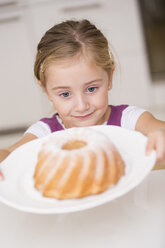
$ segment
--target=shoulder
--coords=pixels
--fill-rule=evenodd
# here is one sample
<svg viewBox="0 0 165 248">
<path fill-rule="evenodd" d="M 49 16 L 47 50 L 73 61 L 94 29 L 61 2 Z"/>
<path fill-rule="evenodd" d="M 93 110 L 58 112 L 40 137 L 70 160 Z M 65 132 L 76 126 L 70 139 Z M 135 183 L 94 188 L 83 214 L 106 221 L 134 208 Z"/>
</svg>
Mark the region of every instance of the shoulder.
<svg viewBox="0 0 165 248">
<path fill-rule="evenodd" d="M 34 135 L 39 138 L 41 138 L 46 136 L 50 134 L 51 132 L 51 130 L 49 126 L 45 123 L 41 121 L 39 121 L 35 123 L 30 126 L 26 131 L 24 135 L 26 134 L 30 134 Z"/>
<path fill-rule="evenodd" d="M 127 129 L 134 130 L 135 130 L 136 125 L 137 121 L 142 114 L 143 112 L 144 114 L 145 110 L 141 108 L 134 106 L 133 106 L 126 104 L 121 104 L 123 105 L 119 105 L 113 106 L 115 105 L 110 105 L 111 109 L 111 111 L 109 119 L 107 123 L 109 125 L 113 125 L 120 126 Z"/>
<path fill-rule="evenodd" d="M 128 106 L 123 110 L 121 120 L 121 126 L 128 129 L 133 130 L 135 130 L 137 122 L 141 115 L 145 112 L 146 112 L 146 110 L 142 108 L 135 106 Z"/>
<path fill-rule="evenodd" d="M 40 119 L 41 120 L 39 121 L 44 123 L 50 128 L 51 132 L 53 132 L 57 131 L 62 130 L 64 129 L 61 123 L 60 122 L 57 114 L 52 115 L 54 116 L 48 118 L 44 118 Z"/>
<path fill-rule="evenodd" d="M 122 105 L 110 105 L 111 110 L 110 115 L 108 120 L 107 125 L 112 125 L 121 126 L 121 119 L 122 113 L 128 106 L 129 105 L 124 105 L 124 104 Z"/>
<path fill-rule="evenodd" d="M 48 117 L 40 119 L 40 120 L 32 125 L 27 129 L 25 133 L 30 133 L 40 138 L 44 137 L 52 133 L 57 131 L 62 130 L 64 129 L 61 123 L 58 121 L 57 114 L 55 114 L 51 117 Z"/>
</svg>

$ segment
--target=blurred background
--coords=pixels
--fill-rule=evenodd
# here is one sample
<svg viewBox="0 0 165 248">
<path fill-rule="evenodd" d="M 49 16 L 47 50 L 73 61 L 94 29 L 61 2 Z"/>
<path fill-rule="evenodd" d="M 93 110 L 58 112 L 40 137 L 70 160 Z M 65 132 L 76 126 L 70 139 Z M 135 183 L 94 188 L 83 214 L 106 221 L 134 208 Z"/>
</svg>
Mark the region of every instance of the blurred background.
<svg viewBox="0 0 165 248">
<path fill-rule="evenodd" d="M 37 44 L 47 29 L 59 22 L 69 19 L 79 19 L 86 18 L 96 24 L 102 31 L 108 39 L 116 60 L 116 69 L 113 81 L 113 88 L 109 96 L 109 102 L 113 104 L 127 104 L 136 105 L 150 111 L 159 119 L 165 120 L 165 0 L 159 0 L 92 0 L 21 0 L 14 1 L 6 0 L 0 0 L 0 148 L 10 145 L 19 139 L 28 126 L 42 118 L 52 114 L 52 107 L 43 92 L 39 87 L 33 74 L 33 66 L 35 58 Z"/>
</svg>

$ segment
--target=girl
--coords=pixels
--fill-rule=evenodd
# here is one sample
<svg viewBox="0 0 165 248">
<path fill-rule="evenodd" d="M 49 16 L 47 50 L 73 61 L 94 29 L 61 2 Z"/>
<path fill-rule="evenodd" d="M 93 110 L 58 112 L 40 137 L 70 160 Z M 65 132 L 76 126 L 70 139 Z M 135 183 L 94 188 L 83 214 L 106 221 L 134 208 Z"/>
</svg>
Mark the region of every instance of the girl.
<svg viewBox="0 0 165 248">
<path fill-rule="evenodd" d="M 22 139 L 15 144 L 5 149 L 0 151 L 0 162 L 4 159 L 14 150 L 25 143 L 37 138 L 42 137 L 58 130 L 74 127 L 82 127 L 94 125 L 115 125 L 130 129 L 139 131 L 148 137 L 148 141 L 146 149 L 147 153 L 155 148 L 157 156 L 157 161 L 165 162 L 165 122 L 156 119 L 148 112 L 136 107 L 126 105 L 116 106 L 108 105 L 108 92 L 112 87 L 112 81 L 115 64 L 113 56 L 109 49 L 107 40 L 101 32 L 92 24 L 88 20 L 76 21 L 69 20 L 56 25 L 47 31 L 39 43 L 34 68 L 34 72 L 39 84 L 43 88 L 49 99 L 53 104 L 57 112 L 50 118 L 44 118 L 33 125 L 27 130 Z"/>
</svg>

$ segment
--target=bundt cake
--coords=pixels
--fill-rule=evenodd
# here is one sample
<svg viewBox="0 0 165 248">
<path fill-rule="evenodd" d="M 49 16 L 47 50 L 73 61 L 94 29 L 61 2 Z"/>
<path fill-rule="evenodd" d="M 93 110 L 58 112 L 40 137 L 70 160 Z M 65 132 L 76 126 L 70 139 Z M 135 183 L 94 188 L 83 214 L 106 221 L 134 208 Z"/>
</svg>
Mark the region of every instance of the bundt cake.
<svg viewBox="0 0 165 248">
<path fill-rule="evenodd" d="M 88 127 L 89 128 L 73 128 L 58 132 L 54 135 L 50 136 L 48 140 L 42 146 L 39 152 L 34 174 L 34 186 L 37 190 L 41 191 L 43 196 L 59 199 L 81 198 L 86 196 L 100 193 L 106 190 L 111 185 L 116 184 L 124 173 L 124 163 L 117 149 L 107 137 L 103 133 Z"/>
</svg>

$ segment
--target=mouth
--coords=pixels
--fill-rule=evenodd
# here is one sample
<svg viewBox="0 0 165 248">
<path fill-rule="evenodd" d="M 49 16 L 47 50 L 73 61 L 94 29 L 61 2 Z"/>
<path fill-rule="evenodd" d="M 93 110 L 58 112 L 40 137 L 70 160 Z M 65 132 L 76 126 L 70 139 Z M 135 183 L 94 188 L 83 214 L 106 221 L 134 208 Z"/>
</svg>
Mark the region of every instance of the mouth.
<svg viewBox="0 0 165 248">
<path fill-rule="evenodd" d="M 77 119 L 83 120 L 89 118 L 93 113 L 94 112 L 90 113 L 86 115 L 78 116 L 73 116 Z"/>
</svg>

